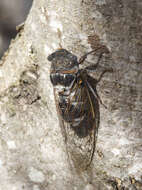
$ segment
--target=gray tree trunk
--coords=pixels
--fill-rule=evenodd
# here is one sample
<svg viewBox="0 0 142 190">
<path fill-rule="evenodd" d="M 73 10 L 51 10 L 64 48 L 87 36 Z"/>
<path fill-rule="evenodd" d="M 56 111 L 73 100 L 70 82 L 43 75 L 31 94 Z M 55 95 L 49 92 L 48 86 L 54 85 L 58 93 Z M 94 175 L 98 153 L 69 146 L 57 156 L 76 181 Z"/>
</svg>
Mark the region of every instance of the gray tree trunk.
<svg viewBox="0 0 142 190">
<path fill-rule="evenodd" d="M 10 47 L 3 57 L 0 63 L 0 189 L 9 190 L 51 190 L 55 189 L 70 190 L 84 190 L 128 189 L 142 189 L 142 115 L 141 111 L 142 107 L 142 67 L 141 63 L 142 57 L 142 5 L 141 0 L 79 0 L 74 1 L 54 0 L 34 0 L 33 5 L 24 27 L 12 42 Z M 98 93 L 107 109 L 100 105 L 100 124 L 94 157 L 90 168 L 80 173 L 75 171 L 70 168 L 64 142 L 62 137 L 55 105 L 52 86 L 49 79 L 50 62 L 47 61 L 47 56 L 58 48 L 64 48 L 79 56 L 101 45 L 105 46 L 110 51 L 109 55 L 104 55 L 100 63 L 100 68 L 113 68 L 113 73 L 106 73 L 104 77 L 100 82 L 97 88 Z M 88 57 L 84 65 L 88 65 L 96 62 L 97 57 L 92 55 Z M 94 78 L 100 74 L 99 68 L 97 72 L 91 72 Z"/>
</svg>

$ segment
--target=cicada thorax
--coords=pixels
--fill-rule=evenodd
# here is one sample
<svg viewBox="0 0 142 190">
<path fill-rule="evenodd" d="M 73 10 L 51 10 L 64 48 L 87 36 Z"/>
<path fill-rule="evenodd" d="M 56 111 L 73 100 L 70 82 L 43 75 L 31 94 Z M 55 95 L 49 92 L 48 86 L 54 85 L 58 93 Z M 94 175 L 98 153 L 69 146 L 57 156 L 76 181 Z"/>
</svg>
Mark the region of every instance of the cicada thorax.
<svg viewBox="0 0 142 190">
<path fill-rule="evenodd" d="M 99 121 L 99 104 L 92 91 L 92 89 L 95 90 L 96 86 L 96 81 L 89 76 L 85 70 L 80 70 L 78 64 L 76 56 L 72 54 L 65 50 L 60 50 L 50 55 L 49 60 L 52 61 L 50 77 L 54 88 L 55 97 L 57 109 L 58 109 L 59 117 L 62 121 L 62 128 L 63 136 L 65 137 L 67 150 L 70 160 L 73 164 L 75 168 L 86 169 L 91 162 L 95 147 L 95 143 Z M 90 86 L 89 88 L 88 83 Z"/>
</svg>

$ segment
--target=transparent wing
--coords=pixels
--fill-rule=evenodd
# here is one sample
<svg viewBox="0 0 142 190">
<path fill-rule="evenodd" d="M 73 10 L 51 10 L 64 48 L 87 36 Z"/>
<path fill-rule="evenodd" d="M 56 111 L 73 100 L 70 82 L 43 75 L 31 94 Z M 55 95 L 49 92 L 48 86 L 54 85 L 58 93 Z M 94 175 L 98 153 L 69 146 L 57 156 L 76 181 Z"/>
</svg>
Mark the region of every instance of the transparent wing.
<svg viewBox="0 0 142 190">
<path fill-rule="evenodd" d="M 86 169 L 90 164 L 92 160 L 95 148 L 96 140 L 97 133 L 99 125 L 99 105 L 97 100 L 87 84 L 87 81 L 94 90 L 95 88 L 96 81 L 89 76 L 87 75 L 83 75 L 82 78 L 82 84 L 77 83 L 74 90 L 74 96 L 68 99 L 67 107 L 64 111 L 64 113 L 68 114 L 68 117 L 71 118 L 70 122 L 66 122 L 65 119 L 63 119 L 62 115 L 63 113 L 60 107 L 57 99 L 56 98 L 56 103 L 59 115 L 60 123 L 62 132 L 65 139 L 67 151 L 70 163 L 74 167 L 79 170 Z"/>
</svg>

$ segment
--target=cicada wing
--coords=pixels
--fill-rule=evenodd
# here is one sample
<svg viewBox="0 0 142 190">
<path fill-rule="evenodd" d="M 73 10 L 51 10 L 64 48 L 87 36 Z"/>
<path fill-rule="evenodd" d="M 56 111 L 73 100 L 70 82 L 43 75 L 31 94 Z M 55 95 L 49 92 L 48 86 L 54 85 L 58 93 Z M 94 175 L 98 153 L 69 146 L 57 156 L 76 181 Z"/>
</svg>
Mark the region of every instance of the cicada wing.
<svg viewBox="0 0 142 190">
<path fill-rule="evenodd" d="M 75 92 L 75 96 L 76 104 L 78 104 L 83 101 L 82 107 L 79 111 L 84 113 L 84 118 L 78 122 L 78 125 L 72 127 L 72 123 L 65 122 L 65 120 L 63 120 L 64 135 L 65 133 L 66 135 L 66 145 L 69 158 L 71 165 L 76 168 L 80 170 L 83 170 L 87 168 L 90 164 L 92 160 L 95 148 L 97 134 L 99 123 L 99 105 L 97 100 L 87 85 L 82 85 L 84 86 L 78 86 L 76 91 Z M 91 81 L 90 79 L 89 84 Z M 92 82 L 94 82 L 93 79 Z"/>
<path fill-rule="evenodd" d="M 66 143 L 68 156 L 69 157 L 69 161 L 73 167 L 74 168 L 78 170 L 83 170 L 87 169 L 87 168 L 91 163 L 93 157 L 95 146 L 95 137 L 93 132 L 95 130 L 92 130 L 92 132 L 85 137 L 81 138 L 70 128 L 69 124 L 67 124 L 66 131 L 67 135 L 67 139 Z"/>
</svg>

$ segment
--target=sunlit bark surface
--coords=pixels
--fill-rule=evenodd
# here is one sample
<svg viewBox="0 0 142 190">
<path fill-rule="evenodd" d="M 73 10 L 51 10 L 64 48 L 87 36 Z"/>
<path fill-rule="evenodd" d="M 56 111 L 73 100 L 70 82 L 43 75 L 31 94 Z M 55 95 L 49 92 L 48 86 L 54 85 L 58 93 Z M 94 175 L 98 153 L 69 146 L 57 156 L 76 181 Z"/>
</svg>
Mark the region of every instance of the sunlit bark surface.
<svg viewBox="0 0 142 190">
<path fill-rule="evenodd" d="M 15 40 L 12 41 L 9 49 L 5 54 L 0 63 L 0 189 L 9 190 L 13 189 L 40 190 L 51 190 L 55 189 L 70 190 L 74 189 L 81 190 L 102 189 L 100 190 L 113 189 L 142 189 L 142 111 L 142 66 L 141 62 L 142 58 L 142 45 L 141 41 L 142 37 L 142 4 L 140 0 L 123 0 L 119 1 L 109 0 L 83 0 L 72 1 L 56 0 L 34 0 L 32 8 L 23 28 L 19 32 Z M 95 78 L 97 78 L 104 68 L 112 68 L 114 73 L 106 73 L 96 89 L 101 99 L 107 108 L 100 104 L 100 124 L 98 133 L 97 144 L 93 160 L 91 166 L 85 171 L 79 173 L 75 170 L 70 168 L 65 146 L 59 125 L 54 99 L 52 86 L 49 77 L 50 62 L 47 61 L 47 56 L 54 51 L 61 47 L 70 51 L 79 57 L 85 53 L 101 45 L 107 48 L 110 53 L 103 56 L 100 62 L 98 70 L 89 74 Z M 97 56 L 90 55 L 82 67 L 96 63 Z"/>
</svg>

